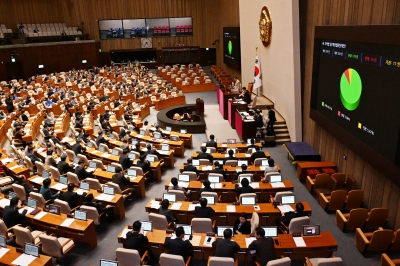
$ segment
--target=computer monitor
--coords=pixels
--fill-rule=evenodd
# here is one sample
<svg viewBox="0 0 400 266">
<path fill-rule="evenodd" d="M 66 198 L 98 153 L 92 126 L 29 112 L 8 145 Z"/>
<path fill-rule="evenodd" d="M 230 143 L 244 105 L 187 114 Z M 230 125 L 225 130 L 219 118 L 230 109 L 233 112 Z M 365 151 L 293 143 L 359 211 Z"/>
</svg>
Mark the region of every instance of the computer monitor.
<svg viewBox="0 0 400 266">
<path fill-rule="evenodd" d="M 78 157 L 74 157 L 73 162 L 73 163 L 78 164 L 80 160 L 79 159 Z"/>
<path fill-rule="evenodd" d="M 247 166 L 248 166 L 248 161 L 246 160 L 238 160 L 238 166 L 242 166 L 243 164 Z"/>
<path fill-rule="evenodd" d="M 147 155 L 146 157 L 147 161 L 151 162 L 155 162 L 155 158 L 156 157 Z"/>
<path fill-rule="evenodd" d="M 145 134 L 146 136 L 146 131 L 144 129 L 140 129 L 140 133 L 139 131 L 140 135 L 144 136 Z"/>
<path fill-rule="evenodd" d="M 115 173 L 115 166 L 108 165 L 107 168 L 107 172 Z"/>
<path fill-rule="evenodd" d="M 265 235 L 265 237 L 277 237 L 278 235 L 278 231 L 277 226 L 263 226 L 260 228 L 264 229 Z"/>
<path fill-rule="evenodd" d="M 87 190 L 89 190 L 90 186 L 91 185 L 87 182 L 85 182 L 81 181 L 80 184 L 80 189 Z"/>
<path fill-rule="evenodd" d="M 97 167 L 97 163 L 93 161 L 90 161 L 89 164 L 89 168 L 91 168 L 96 169 Z"/>
<path fill-rule="evenodd" d="M 203 196 L 201 197 L 207 199 L 207 205 L 215 205 L 215 198 L 211 196 Z"/>
<path fill-rule="evenodd" d="M 303 225 L 303 236 L 313 236 L 320 235 L 320 225 Z"/>
<path fill-rule="evenodd" d="M 127 172 L 128 177 L 129 176 L 136 177 L 137 175 L 137 171 L 135 169 L 131 169 L 129 168 Z"/>
<path fill-rule="evenodd" d="M 282 176 L 277 174 L 278 175 L 270 175 L 270 181 L 271 183 L 282 182 Z"/>
<path fill-rule="evenodd" d="M 227 139 L 227 143 L 230 144 L 236 144 L 236 139 Z"/>
<path fill-rule="evenodd" d="M 224 165 L 224 161 L 222 160 L 215 160 L 214 158 L 213 162 L 217 162 L 215 161 L 219 162 L 219 165 Z"/>
<path fill-rule="evenodd" d="M 37 208 L 37 200 L 30 198 L 29 199 L 28 197 L 27 202 L 28 207 L 35 209 Z"/>
<path fill-rule="evenodd" d="M 24 252 L 25 254 L 37 257 L 39 257 L 39 247 L 33 244 L 27 243 L 25 243 L 24 248 Z"/>
<path fill-rule="evenodd" d="M 6 237 L 2 236 L 0 236 L 0 246 L 4 248 L 6 247 Z"/>
<path fill-rule="evenodd" d="M 178 174 L 178 181 L 187 182 L 191 181 L 190 180 L 190 176 L 187 174 Z"/>
<path fill-rule="evenodd" d="M 256 203 L 256 198 L 252 196 L 244 196 L 242 197 L 241 198 L 241 205 L 255 205 Z"/>
<path fill-rule="evenodd" d="M 261 163 L 262 166 L 269 166 L 268 160 L 266 159 L 264 160 L 262 160 Z"/>
<path fill-rule="evenodd" d="M 172 128 L 167 126 L 165 129 L 167 131 L 172 131 Z"/>
<path fill-rule="evenodd" d="M 184 231 L 184 234 L 187 235 L 192 235 L 192 226 L 190 225 L 180 224 L 176 224 L 176 227 L 174 228 L 183 227 Z"/>
<path fill-rule="evenodd" d="M 56 215 L 60 215 L 61 213 L 61 207 L 53 204 L 50 204 L 49 207 L 49 213 L 56 214 Z"/>
<path fill-rule="evenodd" d="M 92 143 L 90 141 L 86 143 L 86 145 L 88 148 L 92 148 Z"/>
<path fill-rule="evenodd" d="M 114 187 L 108 186 L 103 186 L 103 193 L 106 194 L 110 195 L 114 195 Z"/>
<path fill-rule="evenodd" d="M 47 171 L 42 171 L 42 177 L 45 178 L 49 178 L 49 172 Z"/>
<path fill-rule="evenodd" d="M 136 159 L 136 154 L 134 153 L 129 153 L 128 155 L 129 159 L 133 160 Z"/>
<path fill-rule="evenodd" d="M 163 195 L 163 199 L 168 199 L 170 203 L 171 202 L 176 202 L 176 196 L 177 195 L 173 194 L 164 193 Z"/>
<path fill-rule="evenodd" d="M 156 139 L 161 139 L 161 137 L 162 137 L 160 132 L 154 132 L 153 137 Z"/>
<path fill-rule="evenodd" d="M 240 184 L 243 179 L 248 179 L 250 184 L 252 181 L 252 177 L 247 175 L 240 175 L 239 178 L 239 182 Z"/>
<path fill-rule="evenodd" d="M 68 178 L 64 176 L 60 176 L 59 181 L 59 183 L 66 185 L 68 185 Z"/>
<path fill-rule="evenodd" d="M 217 226 L 217 236 L 222 237 L 224 236 L 224 230 L 227 229 L 231 229 L 233 235 L 233 227 L 231 226 Z"/>
<path fill-rule="evenodd" d="M 181 129 L 180 132 L 182 134 L 186 134 L 187 133 L 187 129 Z"/>
<path fill-rule="evenodd" d="M 103 146 L 99 146 L 98 149 L 100 152 L 105 152 L 105 147 Z"/>
<path fill-rule="evenodd" d="M 256 143 L 255 139 L 250 139 L 252 138 L 248 139 L 247 140 L 247 144 L 251 145 L 251 140 L 255 141 L 253 142 Z"/>
<path fill-rule="evenodd" d="M 200 164 L 200 163 L 199 159 L 193 159 L 192 161 L 192 165 L 195 166 L 199 166 Z"/>
<path fill-rule="evenodd" d="M 161 144 L 161 150 L 164 151 L 169 151 L 170 150 L 170 146 L 168 145 L 163 144 L 162 146 Z"/>
<path fill-rule="evenodd" d="M 206 151 L 206 153 L 211 154 L 212 152 L 210 148 L 207 148 Z"/>
<path fill-rule="evenodd" d="M 44 67 L 44 65 L 38 65 L 39 70 L 40 69 L 43 69 Z"/>
<path fill-rule="evenodd" d="M 112 150 L 112 155 L 119 156 L 119 151 L 115 149 Z"/>
<path fill-rule="evenodd" d="M 132 145 L 135 145 L 139 142 L 137 140 L 132 140 Z"/>
<path fill-rule="evenodd" d="M 150 221 L 140 221 L 142 225 L 143 231 L 147 231 L 151 232 L 152 230 L 152 222 Z"/>
<path fill-rule="evenodd" d="M 8 196 L 8 200 L 9 198 L 10 200 L 15 197 L 17 197 L 17 194 L 13 192 L 9 192 Z"/>
<path fill-rule="evenodd" d="M 208 177 L 208 179 L 210 183 L 219 183 L 220 181 L 220 177 L 215 175 L 210 174 Z"/>
<path fill-rule="evenodd" d="M 74 214 L 74 218 L 79 220 L 86 221 L 87 219 L 87 215 L 86 211 L 75 210 Z"/>
<path fill-rule="evenodd" d="M 295 203 L 295 199 L 293 195 L 289 196 L 282 196 L 282 204 L 285 205 L 289 204 L 293 204 Z"/>
<path fill-rule="evenodd" d="M 118 266 L 118 262 L 116 261 L 104 260 L 100 260 L 100 266 Z"/>
</svg>

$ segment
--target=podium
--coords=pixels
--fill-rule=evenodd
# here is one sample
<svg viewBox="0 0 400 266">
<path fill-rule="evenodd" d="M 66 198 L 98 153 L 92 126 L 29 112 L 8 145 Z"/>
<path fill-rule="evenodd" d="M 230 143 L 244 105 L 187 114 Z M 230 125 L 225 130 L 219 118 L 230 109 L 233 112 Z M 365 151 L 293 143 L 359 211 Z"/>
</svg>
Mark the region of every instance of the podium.
<svg viewBox="0 0 400 266">
<path fill-rule="evenodd" d="M 203 117 L 204 113 L 204 100 L 200 98 L 197 98 L 196 100 L 196 104 L 195 113 L 198 115 L 202 115 Z"/>
</svg>

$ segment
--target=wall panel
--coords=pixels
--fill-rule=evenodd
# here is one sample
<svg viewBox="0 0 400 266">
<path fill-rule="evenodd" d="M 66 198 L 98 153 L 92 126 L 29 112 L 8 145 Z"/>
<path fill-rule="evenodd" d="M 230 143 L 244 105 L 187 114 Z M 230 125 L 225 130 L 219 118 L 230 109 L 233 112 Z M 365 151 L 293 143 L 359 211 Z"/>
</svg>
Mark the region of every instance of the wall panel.
<svg viewBox="0 0 400 266">
<path fill-rule="evenodd" d="M 312 79 L 312 71 L 314 27 L 318 25 L 358 25 L 381 24 L 398 24 L 400 21 L 400 0 L 338 0 L 334 1 L 330 0 L 309 0 L 299 2 L 307 7 L 307 30 L 304 37 L 306 42 L 304 66 L 305 72 L 303 79 L 304 88 L 303 99 L 303 140 L 309 143 L 314 148 L 321 153 L 323 160 L 331 160 L 337 163 L 339 171 L 352 175 L 357 181 L 356 187 L 365 190 L 365 206 L 369 208 L 378 207 L 388 207 L 390 210 L 388 226 L 396 229 L 400 229 L 400 188 L 394 184 L 388 179 L 377 171 L 367 163 L 355 152 L 350 150 L 327 131 L 322 128 L 309 118 L 311 85 Z M 343 155 L 347 155 L 347 160 L 343 160 Z"/>
</svg>

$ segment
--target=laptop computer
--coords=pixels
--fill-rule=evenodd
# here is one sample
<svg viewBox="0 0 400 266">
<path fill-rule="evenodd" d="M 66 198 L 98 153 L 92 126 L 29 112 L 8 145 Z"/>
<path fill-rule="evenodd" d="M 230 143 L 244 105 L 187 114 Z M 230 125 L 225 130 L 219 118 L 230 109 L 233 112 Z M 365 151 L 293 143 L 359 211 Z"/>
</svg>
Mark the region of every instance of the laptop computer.
<svg viewBox="0 0 400 266">
<path fill-rule="evenodd" d="M 282 182 L 282 176 L 277 174 L 278 175 L 270 175 L 270 183 Z"/>
<path fill-rule="evenodd" d="M 206 153 L 211 154 L 212 152 L 210 148 L 207 148 L 206 151 Z"/>
<path fill-rule="evenodd" d="M 252 181 L 252 177 L 250 176 L 244 175 L 240 175 L 239 178 L 239 182 L 240 184 L 243 179 L 248 179 L 250 184 Z"/>
<path fill-rule="evenodd" d="M 178 181 L 187 182 L 191 181 L 190 180 L 190 176 L 186 174 L 178 174 Z"/>
<path fill-rule="evenodd" d="M 103 186 L 103 193 L 106 194 L 110 195 L 114 195 L 114 187 L 108 186 Z"/>
<path fill-rule="evenodd" d="M 277 237 L 278 235 L 278 231 L 277 226 L 263 226 L 260 228 L 264 229 L 265 235 L 265 237 Z"/>
<path fill-rule="evenodd" d="M 134 153 L 129 153 L 128 155 L 129 159 L 134 160 L 136 159 L 136 154 Z"/>
<path fill-rule="evenodd" d="M 115 173 L 115 166 L 108 165 L 107 168 L 107 172 Z"/>
<path fill-rule="evenodd" d="M 143 231 L 151 232 L 152 230 L 152 222 L 150 221 L 140 221 L 142 225 Z"/>
<path fill-rule="evenodd" d="M 197 167 L 201 164 L 200 163 L 199 159 L 193 159 L 192 161 L 192 165 Z"/>
<path fill-rule="evenodd" d="M 87 215 L 86 211 L 75 210 L 74 214 L 74 218 L 79 220 L 86 221 L 87 219 Z"/>
<path fill-rule="evenodd" d="M 0 236 L 0 246 L 4 248 L 6 248 L 6 237 L 2 236 Z"/>
<path fill-rule="evenodd" d="M 80 189 L 87 190 L 91 189 L 90 188 L 90 184 L 87 182 L 85 182 L 81 181 L 80 184 Z"/>
<path fill-rule="evenodd" d="M 132 145 L 135 145 L 139 142 L 137 140 L 132 140 Z"/>
<path fill-rule="evenodd" d="M 230 144 L 236 144 L 236 139 L 227 139 L 227 143 Z"/>
<path fill-rule="evenodd" d="M 42 177 L 45 178 L 49 178 L 50 175 L 49 172 L 45 171 L 42 171 Z"/>
<path fill-rule="evenodd" d="M 162 144 L 161 146 L 161 150 L 164 151 L 169 151 L 170 150 L 170 146 L 165 144 Z"/>
<path fill-rule="evenodd" d="M 282 204 L 285 205 L 289 204 L 293 204 L 295 203 L 295 199 L 293 195 L 291 196 L 282 196 Z"/>
<path fill-rule="evenodd" d="M 191 236 L 192 234 L 192 227 L 191 225 L 181 224 L 176 224 L 176 227 L 174 228 L 183 227 L 184 231 L 185 239 L 186 237 L 187 236 Z"/>
<path fill-rule="evenodd" d="M 168 131 L 172 131 L 172 128 L 170 127 L 166 127 L 165 130 Z"/>
<path fill-rule="evenodd" d="M 37 200 L 30 198 L 28 198 L 27 201 L 27 206 L 30 208 L 36 209 L 37 207 Z"/>
<path fill-rule="evenodd" d="M 92 148 L 92 143 L 90 141 L 86 143 L 86 145 L 88 148 Z"/>
<path fill-rule="evenodd" d="M 93 161 L 89 161 L 89 170 L 90 170 L 94 171 L 97 167 L 97 163 Z"/>
<path fill-rule="evenodd" d="M 132 177 L 136 177 L 137 175 L 137 173 L 135 169 L 131 169 L 129 168 L 127 172 L 127 175 L 131 177 L 132 175 Z"/>
<path fill-rule="evenodd" d="M 303 225 L 303 236 L 315 236 L 320 235 L 320 225 Z"/>
<path fill-rule="evenodd" d="M 212 183 L 219 183 L 219 181 L 220 177 L 215 175 L 210 174 L 208 177 L 209 182 Z"/>
<path fill-rule="evenodd" d="M 100 152 L 105 152 L 105 147 L 101 146 L 99 146 L 98 149 Z"/>
<path fill-rule="evenodd" d="M 60 215 L 61 213 L 61 207 L 53 204 L 50 204 L 49 207 L 49 213 L 56 214 L 56 215 Z"/>
<path fill-rule="evenodd" d="M 66 185 L 68 185 L 68 178 L 64 176 L 60 176 L 59 181 L 59 183 Z"/>
<path fill-rule="evenodd" d="M 78 164 L 80 160 L 79 159 L 78 157 L 74 157 L 73 162 L 74 164 Z"/>
<path fill-rule="evenodd" d="M 100 266 L 118 266 L 118 262 L 116 261 L 104 260 L 100 260 Z"/>
<path fill-rule="evenodd" d="M 180 132 L 182 134 L 186 134 L 187 133 L 187 129 L 181 129 Z"/>
<path fill-rule="evenodd" d="M 246 160 L 238 160 L 238 166 L 242 166 L 243 164 L 247 166 L 248 166 L 248 161 Z"/>
<path fill-rule="evenodd" d="M 147 154 L 146 159 L 148 162 L 155 162 L 155 157 L 151 156 L 148 156 Z"/>
<path fill-rule="evenodd" d="M 267 159 L 261 161 L 261 166 L 269 166 L 268 161 Z"/>
<path fill-rule="evenodd" d="M 203 196 L 201 197 L 207 199 L 207 205 L 215 205 L 215 198 L 211 196 Z"/>
<path fill-rule="evenodd" d="M 170 200 L 168 201 L 171 202 L 176 202 L 176 195 L 174 194 L 163 193 L 163 200 L 166 199 Z"/>
<path fill-rule="evenodd" d="M 143 136 L 145 136 L 146 135 L 146 131 L 144 129 L 140 129 L 139 134 Z"/>
<path fill-rule="evenodd" d="M 161 139 L 161 133 L 159 132 L 154 132 L 153 137 L 156 139 Z"/>
<path fill-rule="evenodd" d="M 233 226 L 217 226 L 217 236 L 222 237 L 224 236 L 224 230 L 227 229 L 231 229 L 232 231 L 232 235 L 233 233 Z"/>
<path fill-rule="evenodd" d="M 112 150 L 112 155 L 119 156 L 119 151 L 115 149 Z"/>
<path fill-rule="evenodd" d="M 13 192 L 9 192 L 8 196 L 8 200 L 9 198 L 10 200 L 15 197 L 17 197 L 17 194 Z"/>
<path fill-rule="evenodd" d="M 256 204 L 256 198 L 252 196 L 245 196 L 241 197 L 241 205 L 243 205 L 252 206 Z"/>
<path fill-rule="evenodd" d="M 251 145 L 251 140 L 253 140 L 255 144 L 257 142 L 255 141 L 257 140 L 253 139 L 249 138 L 251 139 L 247 139 L 247 144 Z"/>
<path fill-rule="evenodd" d="M 34 256 L 35 257 L 39 257 L 39 247 L 33 244 L 27 243 L 25 243 L 24 248 L 24 253 L 28 255 Z"/>
</svg>

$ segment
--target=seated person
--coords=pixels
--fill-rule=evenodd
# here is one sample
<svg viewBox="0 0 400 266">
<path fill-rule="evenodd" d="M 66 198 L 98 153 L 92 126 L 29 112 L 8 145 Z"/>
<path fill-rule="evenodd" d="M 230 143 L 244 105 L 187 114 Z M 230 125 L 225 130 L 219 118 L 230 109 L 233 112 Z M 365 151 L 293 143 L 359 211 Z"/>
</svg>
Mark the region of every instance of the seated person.
<svg viewBox="0 0 400 266">
<path fill-rule="evenodd" d="M 240 187 L 236 185 L 237 186 L 236 188 L 236 192 L 238 193 L 238 197 L 239 196 L 244 193 L 254 193 L 254 189 L 249 185 L 249 180 L 247 178 L 243 178 L 241 181 L 241 185 L 243 185 Z"/>
<path fill-rule="evenodd" d="M 53 195 L 51 190 L 49 187 L 51 183 L 51 182 L 50 178 L 45 178 L 42 183 L 42 187 L 40 189 L 39 193 L 42 194 L 43 197 L 45 201 L 50 200 L 51 200 L 50 203 L 53 203 L 54 201 L 54 199 L 58 198 L 58 197 L 60 193 L 59 191 Z"/>
<path fill-rule="evenodd" d="M 223 175 L 223 179 L 226 180 L 226 174 L 223 168 L 223 165 L 218 162 L 219 161 L 214 161 L 214 166 L 215 166 L 214 170 L 211 170 L 210 173 L 221 174 Z"/>
<path fill-rule="evenodd" d="M 16 181 L 13 183 L 24 187 L 25 192 L 28 197 L 30 193 L 31 192 L 36 190 L 37 193 L 37 189 L 34 189 L 28 185 L 24 182 L 25 176 L 23 175 L 19 175 L 17 176 L 16 176 L 14 180 Z"/>
<path fill-rule="evenodd" d="M 236 234 L 250 234 L 251 232 L 251 225 L 249 221 L 247 221 L 247 215 L 244 213 L 242 213 L 235 222 L 233 231 L 235 235 Z"/>
<path fill-rule="evenodd" d="M 279 172 L 277 168 L 274 163 L 274 161 L 271 157 L 269 160 L 268 158 L 268 166 L 265 167 L 265 170 L 264 175 L 268 173 L 269 172 Z"/>
<path fill-rule="evenodd" d="M 75 186 L 73 183 L 69 183 L 67 187 L 67 192 L 65 192 L 60 195 L 60 199 L 67 202 L 71 209 L 75 208 L 75 207 L 79 206 L 79 204 L 78 200 L 85 197 L 87 193 L 85 192 L 81 195 L 80 195 L 75 192 L 74 191 Z"/>
<path fill-rule="evenodd" d="M 119 163 L 120 163 L 123 169 L 123 170 L 127 170 L 129 168 L 133 165 L 133 163 L 129 157 L 128 158 L 129 149 L 123 149 L 123 152 L 119 159 Z"/>
<path fill-rule="evenodd" d="M 211 188 L 211 184 L 209 180 L 205 180 L 203 183 L 204 187 L 199 190 L 199 194 L 201 197 L 201 193 L 204 192 L 214 192 L 214 190 L 215 189 Z"/>
<path fill-rule="evenodd" d="M 160 155 L 158 151 L 151 147 L 153 146 L 149 144 L 147 144 L 146 149 L 147 147 L 147 151 L 145 153 L 146 155 L 149 154 L 157 156 L 158 159 L 160 159 Z"/>
<path fill-rule="evenodd" d="M 231 240 L 232 236 L 232 230 L 230 229 L 225 229 L 223 233 L 224 233 L 224 238 L 217 238 L 212 244 L 212 246 L 215 250 L 214 256 L 219 257 L 226 257 L 235 259 L 234 258 L 234 254 L 240 250 L 240 246 L 234 241 Z"/>
<path fill-rule="evenodd" d="M 81 181 L 87 178 L 92 176 L 92 172 L 90 172 L 86 171 L 83 160 L 79 160 L 78 163 L 78 165 L 75 170 L 75 174 L 77 175 L 79 180 Z"/>
<path fill-rule="evenodd" d="M 207 153 L 207 147 L 202 147 L 202 152 L 198 154 L 197 158 L 200 159 L 208 159 L 210 162 L 211 164 L 213 160 L 213 156 L 211 154 Z"/>
<path fill-rule="evenodd" d="M 199 174 L 198 169 L 194 166 L 192 164 L 192 158 L 188 158 L 187 161 L 187 165 L 185 165 L 183 171 L 188 171 L 195 172 L 198 177 Z"/>
<path fill-rule="evenodd" d="M 247 171 L 247 165 L 243 164 L 241 166 L 241 171 L 239 172 L 237 172 L 235 180 L 238 180 L 239 176 L 239 175 L 244 174 L 252 174 L 252 173 Z"/>
<path fill-rule="evenodd" d="M 255 266 L 255 262 L 257 262 L 261 265 L 265 265 L 270 261 L 276 259 L 275 255 L 273 238 L 269 237 L 265 237 L 265 232 L 263 228 L 259 227 L 255 229 L 255 235 L 256 239 L 249 245 L 248 249 L 256 251 L 256 256 L 253 256 L 252 261 Z"/>
<path fill-rule="evenodd" d="M 252 143 L 246 147 L 248 148 L 255 148 L 259 146 L 255 145 L 255 139 L 251 138 L 253 139 L 250 139 L 250 143 Z"/>
<path fill-rule="evenodd" d="M 261 151 L 259 146 L 256 146 L 255 149 L 256 151 L 252 153 L 251 158 L 251 160 L 254 164 L 255 159 L 261 158 L 265 158 L 266 159 L 267 157 L 263 151 Z"/>
<path fill-rule="evenodd" d="M 281 225 L 281 221 L 284 225 L 289 226 L 291 219 L 305 216 L 309 216 L 304 212 L 304 206 L 301 202 L 297 202 L 295 206 L 296 211 L 294 212 L 286 212 L 283 216 L 276 219 L 276 225 L 279 226 Z"/>
<path fill-rule="evenodd" d="M 126 189 L 127 189 L 127 185 L 128 185 L 130 181 L 129 177 L 125 177 L 123 173 L 122 174 L 122 170 L 118 165 L 115 169 L 115 173 L 112 177 L 112 182 L 119 185 L 119 186 L 122 192 L 123 191 Z M 132 191 L 134 190 L 132 189 L 131 189 Z"/>
<path fill-rule="evenodd" d="M 232 160 L 236 161 L 239 160 L 235 157 L 234 152 L 232 149 L 229 149 L 228 152 L 228 157 L 226 157 L 224 163 L 229 160 L 232 161 Z"/>
<path fill-rule="evenodd" d="M 106 144 L 107 146 L 108 141 L 104 136 L 103 132 L 101 131 L 98 132 L 98 137 L 96 138 L 96 142 L 95 140 L 97 146 L 99 147 L 101 143 L 102 144 Z"/>
<path fill-rule="evenodd" d="M 142 168 L 143 173 L 149 172 L 149 173 L 148 177 L 150 182 L 154 182 L 153 181 L 152 171 L 150 171 L 150 166 L 151 168 L 150 162 L 147 161 L 146 156 L 145 154 L 141 154 L 138 161 L 136 162 L 136 166 Z"/>
<path fill-rule="evenodd" d="M 191 191 L 189 190 L 185 191 L 187 190 L 185 188 L 178 185 L 178 179 L 176 177 L 172 177 L 174 178 L 171 178 L 171 184 L 168 188 L 168 192 L 170 190 L 174 190 L 183 191 L 185 196 L 188 197 L 190 195 Z"/>
<path fill-rule="evenodd" d="M 60 160 L 57 165 L 57 169 L 58 169 L 60 174 L 62 175 L 66 175 L 68 173 L 66 172 L 71 172 L 73 171 L 73 167 L 66 162 L 67 157 L 66 153 L 63 152 L 60 157 Z"/>
<path fill-rule="evenodd" d="M 177 220 L 172 211 L 168 209 L 169 205 L 169 201 L 168 199 L 164 199 L 161 203 L 160 205 L 159 214 L 163 215 L 167 218 L 167 222 L 169 223 L 174 222 L 178 221 Z"/>
<path fill-rule="evenodd" d="M 137 220 L 133 224 L 133 231 L 128 232 L 126 235 L 126 246 L 125 248 L 129 249 L 133 249 L 138 251 L 140 255 L 141 258 L 146 250 L 144 247 L 148 242 L 148 240 L 147 236 L 143 235 L 141 222 Z"/>
<path fill-rule="evenodd" d="M 53 149 L 51 148 L 49 148 L 46 153 L 46 155 L 44 167 L 46 171 L 48 171 L 50 170 L 50 166 L 57 167 L 57 163 L 53 156 Z"/>
<path fill-rule="evenodd" d="M 4 208 L 2 217 L 4 222 L 8 229 L 16 225 L 21 223 L 27 212 L 27 209 L 23 210 L 21 214 L 18 209 L 19 209 L 21 203 L 19 197 L 15 197 L 10 200 L 10 204 L 6 206 Z"/>
<path fill-rule="evenodd" d="M 169 254 L 175 255 L 179 255 L 183 257 L 184 261 L 186 261 L 190 255 L 189 251 L 193 248 L 192 243 L 188 240 L 183 240 L 185 232 L 184 233 L 184 228 L 180 226 L 175 231 L 176 238 L 174 239 L 169 238 L 171 237 L 166 237 L 164 244 L 164 247 L 168 249 L 169 250 Z"/>
<path fill-rule="evenodd" d="M 81 145 L 83 142 L 81 138 L 77 138 L 76 142 L 72 147 L 73 152 L 74 150 L 75 155 L 82 154 L 83 154 L 84 151 L 86 151 L 86 148 Z"/>
<path fill-rule="evenodd" d="M 195 209 L 195 217 L 198 218 L 211 218 L 211 217 L 215 212 L 212 207 L 207 207 L 207 204 L 208 202 L 206 198 L 201 198 L 200 201 L 200 206 L 196 206 Z"/>
<path fill-rule="evenodd" d="M 94 202 L 94 198 L 93 194 L 89 193 L 86 197 L 86 201 L 83 202 L 82 205 L 88 206 L 96 208 L 97 212 L 100 214 L 106 211 L 107 211 L 107 218 L 108 222 L 112 222 L 114 220 L 113 213 L 112 205 L 107 205 L 104 207 L 99 203 L 95 201 Z"/>
<path fill-rule="evenodd" d="M 217 148 L 217 142 L 213 139 L 216 137 L 212 134 L 211 133 L 209 141 L 206 142 L 206 147 L 212 147 Z"/>
</svg>

